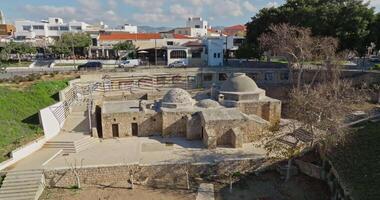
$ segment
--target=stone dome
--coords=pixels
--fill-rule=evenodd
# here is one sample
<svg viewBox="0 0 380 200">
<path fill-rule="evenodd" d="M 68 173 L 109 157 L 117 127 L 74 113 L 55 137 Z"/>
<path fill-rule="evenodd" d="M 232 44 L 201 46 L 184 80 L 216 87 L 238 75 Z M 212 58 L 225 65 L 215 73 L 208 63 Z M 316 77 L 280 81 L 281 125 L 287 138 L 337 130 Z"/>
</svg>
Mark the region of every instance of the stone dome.
<svg viewBox="0 0 380 200">
<path fill-rule="evenodd" d="M 215 108 L 220 107 L 220 104 L 218 102 L 211 99 L 205 99 L 200 101 L 196 104 L 198 107 L 207 108 Z"/>
<path fill-rule="evenodd" d="M 192 104 L 193 102 L 193 100 L 190 94 L 186 91 L 182 89 L 178 88 L 173 88 L 175 89 L 170 89 L 164 96 L 162 100 L 163 103 L 178 104 Z"/>
<path fill-rule="evenodd" d="M 257 85 L 254 80 L 250 78 L 244 73 L 234 73 L 229 79 L 222 84 L 220 91 L 225 92 L 255 92 L 259 89 Z"/>
</svg>

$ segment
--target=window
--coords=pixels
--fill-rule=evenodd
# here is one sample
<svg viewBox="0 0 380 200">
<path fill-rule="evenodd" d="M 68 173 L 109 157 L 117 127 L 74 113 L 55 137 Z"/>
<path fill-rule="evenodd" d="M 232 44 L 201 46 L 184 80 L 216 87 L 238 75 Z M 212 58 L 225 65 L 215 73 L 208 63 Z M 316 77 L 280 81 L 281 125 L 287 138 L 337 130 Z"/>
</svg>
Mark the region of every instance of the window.
<svg viewBox="0 0 380 200">
<path fill-rule="evenodd" d="M 71 26 L 71 29 L 74 30 L 80 30 L 78 31 L 82 30 L 82 27 L 80 26 Z"/>
<path fill-rule="evenodd" d="M 23 30 L 26 31 L 30 31 L 31 30 L 31 26 L 23 26 Z"/>
<path fill-rule="evenodd" d="M 217 56 L 219 59 L 221 55 L 219 52 Z"/>
<path fill-rule="evenodd" d="M 274 77 L 273 74 L 273 72 L 266 72 L 265 75 L 265 80 L 268 81 L 272 81 Z"/>
<path fill-rule="evenodd" d="M 219 73 L 219 81 L 223 81 L 227 80 L 228 77 L 226 73 Z"/>
<path fill-rule="evenodd" d="M 249 73 L 246 75 L 256 81 L 257 80 L 259 79 L 259 74 L 257 73 Z"/>
<path fill-rule="evenodd" d="M 203 81 L 212 81 L 212 74 L 204 74 L 203 77 Z"/>
<path fill-rule="evenodd" d="M 40 25 L 33 25 L 33 29 L 36 30 L 44 30 L 44 26 Z"/>
<path fill-rule="evenodd" d="M 195 28 L 201 28 L 200 25 L 195 25 Z"/>
<path fill-rule="evenodd" d="M 201 50 L 193 50 L 192 53 L 192 58 L 201 58 Z"/>
<path fill-rule="evenodd" d="M 216 52 L 215 54 L 214 52 L 214 58 L 218 57 L 217 56 Z"/>
<path fill-rule="evenodd" d="M 68 31 L 69 29 L 69 27 L 67 26 L 60 26 L 60 30 L 63 31 Z"/>
<path fill-rule="evenodd" d="M 174 50 L 170 52 L 170 58 L 179 59 L 183 58 L 187 58 L 187 54 L 186 51 L 182 50 Z"/>
<path fill-rule="evenodd" d="M 56 26 L 49 27 L 49 31 L 50 30 L 58 31 L 59 29 L 59 27 L 57 26 Z"/>
<path fill-rule="evenodd" d="M 167 45 L 171 46 L 175 44 L 174 43 L 173 41 L 167 41 Z"/>
<path fill-rule="evenodd" d="M 280 80 L 289 80 L 289 73 L 287 72 L 282 72 L 280 75 Z"/>
</svg>

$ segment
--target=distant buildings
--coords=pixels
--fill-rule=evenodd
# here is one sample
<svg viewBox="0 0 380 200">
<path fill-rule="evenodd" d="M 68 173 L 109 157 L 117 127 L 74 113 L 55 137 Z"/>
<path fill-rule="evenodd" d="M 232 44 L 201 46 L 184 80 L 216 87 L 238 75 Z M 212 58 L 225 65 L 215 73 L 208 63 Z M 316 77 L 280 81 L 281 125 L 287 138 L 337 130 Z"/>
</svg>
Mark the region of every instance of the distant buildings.
<svg viewBox="0 0 380 200">
<path fill-rule="evenodd" d="M 14 33 L 16 29 L 14 28 L 16 27 L 10 24 L 0 24 L 0 36 L 12 36 Z"/>
<path fill-rule="evenodd" d="M 208 24 L 208 22 L 199 17 L 190 17 L 186 22 L 186 27 L 182 27 L 176 28 L 175 29 L 171 31 L 176 34 L 181 34 L 186 35 L 192 37 L 203 37 L 207 36 L 209 27 Z"/>
<path fill-rule="evenodd" d="M 94 33 L 98 34 L 102 31 L 111 32 L 120 32 L 137 33 L 137 26 L 133 26 L 129 24 L 126 24 L 118 28 L 113 29 L 102 23 L 91 25 L 84 22 L 74 21 L 68 22 L 64 22 L 62 18 L 49 18 L 46 20 L 42 20 L 38 22 L 27 20 L 17 20 L 15 23 L 16 28 L 15 39 L 18 40 L 25 40 L 48 39 L 50 42 L 57 39 L 64 33 L 74 33 L 83 32 Z"/>
<path fill-rule="evenodd" d="M 52 39 L 58 39 L 63 33 L 72 32 L 84 32 L 88 25 L 87 23 L 74 21 L 72 22 L 64 23 L 63 19 L 59 18 L 48 18 L 48 20 L 42 20 L 38 22 L 27 20 L 19 20 L 15 22 L 16 29 L 15 38 L 17 40 L 24 40 L 45 39 L 43 38 Z"/>
<path fill-rule="evenodd" d="M 5 40 L 14 40 L 20 42 L 32 42 L 38 47 L 43 49 L 51 45 L 65 33 L 88 33 L 92 39 L 92 44 L 87 53 L 83 56 L 91 58 L 114 59 L 118 59 L 126 55 L 120 55 L 120 51 L 113 50 L 113 46 L 118 43 L 126 41 L 132 42 L 139 50 L 138 55 L 146 61 L 152 64 L 168 64 L 180 60 L 190 65 L 223 66 L 225 58 L 231 58 L 235 57 L 235 53 L 245 40 L 246 28 L 244 25 L 237 25 L 220 29 L 213 29 L 209 26 L 208 22 L 200 17 L 190 17 L 185 21 L 186 26 L 177 28 L 167 32 L 157 33 L 138 33 L 138 27 L 128 23 L 116 28 L 111 28 L 102 22 L 95 24 L 89 24 L 85 22 L 76 21 L 66 22 L 61 18 L 50 17 L 46 20 L 42 20 L 38 22 L 29 20 L 16 20 L 15 26 L 0 24 L 0 35 L 11 35 L 12 39 L 9 37 Z M 1 12 L 0 14 L 0 21 L 4 19 Z"/>
<path fill-rule="evenodd" d="M 4 36 L 6 37 L 13 36 L 13 35 L 15 31 L 15 26 L 11 24 L 6 24 L 4 15 L 2 11 L 0 9 L 0 36 Z"/>
</svg>

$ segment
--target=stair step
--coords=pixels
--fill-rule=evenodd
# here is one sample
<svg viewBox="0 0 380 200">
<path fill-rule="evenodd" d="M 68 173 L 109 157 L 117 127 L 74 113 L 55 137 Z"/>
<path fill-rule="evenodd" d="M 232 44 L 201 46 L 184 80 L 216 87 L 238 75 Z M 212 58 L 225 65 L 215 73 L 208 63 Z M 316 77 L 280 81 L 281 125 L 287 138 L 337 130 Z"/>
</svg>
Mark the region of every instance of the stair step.
<svg viewBox="0 0 380 200">
<path fill-rule="evenodd" d="M 0 190 L 0 195 L 2 194 L 6 194 L 21 193 L 25 193 L 32 192 L 36 193 L 38 189 L 38 187 L 33 187 L 35 188 L 25 188 L 11 189 L 13 190 L 8 189 L 4 190 Z"/>
<path fill-rule="evenodd" d="M 6 175 L 6 179 L 9 178 L 16 178 L 14 179 L 27 178 L 40 177 L 43 175 L 41 174 L 21 174 L 23 175 L 15 174 L 8 174 Z"/>
<path fill-rule="evenodd" d="M 38 174 L 42 174 L 42 170 L 20 170 L 16 171 L 9 171 L 8 170 L 7 175 L 23 175 Z"/>
<path fill-rule="evenodd" d="M 20 183 L 31 181 L 40 181 L 42 178 L 42 176 L 38 177 L 28 178 L 6 178 L 3 182 L 3 184 L 10 183 L 11 183 L 22 182 Z"/>
<path fill-rule="evenodd" d="M 6 200 L 35 200 L 35 196 L 31 197 L 33 196 L 26 196 L 24 197 L 7 197 Z M 1 200 L 1 196 L 0 198 Z"/>
<path fill-rule="evenodd" d="M 37 180 L 33 181 L 29 181 L 13 182 L 8 182 L 5 184 L 3 185 L 6 186 L 18 186 L 22 187 L 20 186 L 31 185 L 37 185 L 41 183 L 41 180 Z"/>
<path fill-rule="evenodd" d="M 5 190 L 15 190 L 26 189 L 33 188 L 37 188 L 40 186 L 38 185 L 21 185 L 23 186 L 17 185 L 12 185 L 14 186 L 7 185 L 3 185 L 0 189 L 0 191 Z"/>
<path fill-rule="evenodd" d="M 8 199 L 12 197 L 26 197 L 24 198 L 28 197 L 33 198 L 36 196 L 36 192 L 17 192 L 17 193 L 1 194 L 0 195 L 0 199 L 5 198 L 3 199 Z"/>
</svg>

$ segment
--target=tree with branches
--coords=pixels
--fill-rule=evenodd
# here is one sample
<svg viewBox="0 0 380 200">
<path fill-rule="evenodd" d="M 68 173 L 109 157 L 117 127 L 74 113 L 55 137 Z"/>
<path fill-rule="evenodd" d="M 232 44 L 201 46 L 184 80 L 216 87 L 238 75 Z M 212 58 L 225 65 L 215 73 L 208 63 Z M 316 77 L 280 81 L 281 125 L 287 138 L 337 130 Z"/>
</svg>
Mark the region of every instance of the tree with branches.
<svg viewBox="0 0 380 200">
<path fill-rule="evenodd" d="M 341 134 L 346 132 L 344 125 L 344 118 L 354 111 L 354 105 L 361 104 L 367 100 L 366 92 L 359 86 L 355 85 L 349 80 L 343 79 L 341 75 L 340 62 L 342 54 L 336 54 L 338 45 L 336 39 L 328 37 L 318 37 L 312 36 L 309 29 L 292 26 L 285 24 L 279 25 L 274 25 L 270 27 L 271 32 L 260 36 L 260 41 L 263 48 L 276 54 L 287 58 L 289 65 L 291 71 L 298 70 L 297 83 L 289 93 L 289 98 L 288 107 L 286 115 L 296 122 L 301 122 L 296 125 L 290 125 L 290 130 L 279 138 L 273 137 L 265 146 L 268 152 L 275 152 L 282 157 L 288 159 L 288 170 L 286 178 L 288 181 L 292 158 L 302 150 L 296 140 L 294 144 L 287 145 L 286 149 L 278 140 L 287 137 L 292 137 L 297 130 L 301 129 L 311 134 L 311 143 L 303 145 L 311 147 L 317 142 L 320 144 L 326 144 L 340 138 Z M 319 67 L 318 70 L 311 70 L 314 74 L 311 81 L 307 82 L 303 80 L 302 72 L 308 62 L 318 62 Z"/>
<path fill-rule="evenodd" d="M 336 39 L 329 37 L 313 37 L 310 29 L 297 27 L 286 24 L 270 25 L 270 32 L 262 34 L 259 38 L 260 45 L 263 50 L 268 52 L 268 51 L 275 55 L 282 56 L 287 59 L 289 70 L 290 68 L 293 75 L 296 70 L 298 72 L 296 85 L 299 90 L 302 83 L 302 75 L 306 64 L 313 62 L 319 62 L 323 61 L 329 63 L 335 54 L 338 43 Z"/>
</svg>

